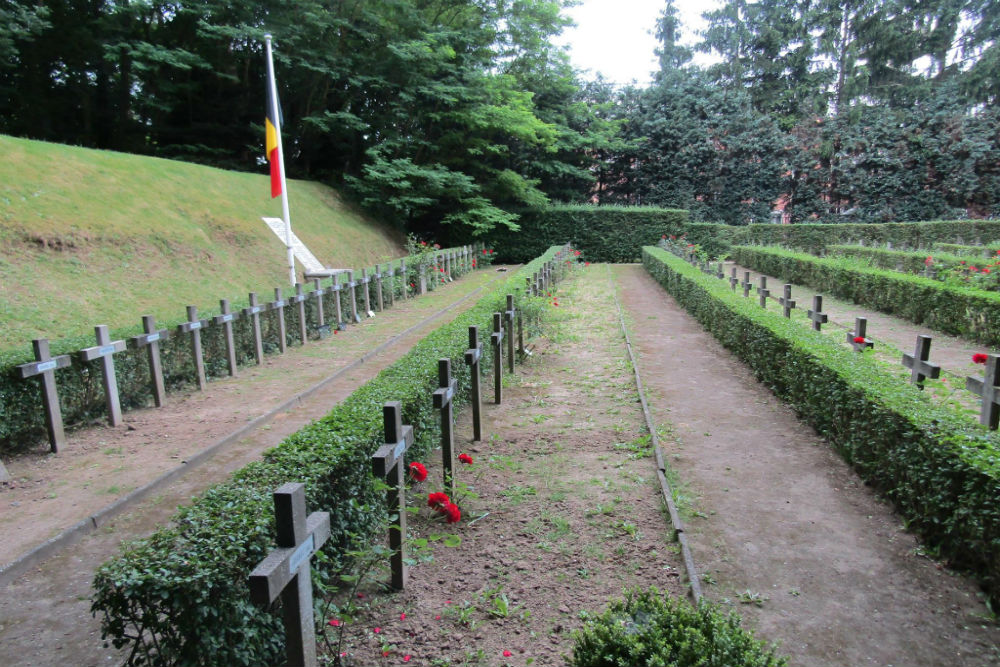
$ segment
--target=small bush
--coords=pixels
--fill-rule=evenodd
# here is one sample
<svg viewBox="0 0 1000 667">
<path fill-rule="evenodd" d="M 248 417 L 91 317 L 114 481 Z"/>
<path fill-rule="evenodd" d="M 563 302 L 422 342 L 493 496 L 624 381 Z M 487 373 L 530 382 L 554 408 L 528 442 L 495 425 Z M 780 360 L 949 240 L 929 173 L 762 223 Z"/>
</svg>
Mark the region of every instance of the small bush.
<svg viewBox="0 0 1000 667">
<path fill-rule="evenodd" d="M 772 667 L 786 664 L 786 659 L 778 656 L 773 648 L 755 639 L 751 633 L 741 627 L 739 616 L 734 611 L 727 614 L 705 600 L 696 607 L 683 600 L 663 595 L 653 586 L 647 591 L 627 590 L 624 600 L 614 601 L 607 611 L 587 622 L 584 628 L 574 634 L 575 643 L 570 664 L 574 667 L 669 667 Z"/>
</svg>

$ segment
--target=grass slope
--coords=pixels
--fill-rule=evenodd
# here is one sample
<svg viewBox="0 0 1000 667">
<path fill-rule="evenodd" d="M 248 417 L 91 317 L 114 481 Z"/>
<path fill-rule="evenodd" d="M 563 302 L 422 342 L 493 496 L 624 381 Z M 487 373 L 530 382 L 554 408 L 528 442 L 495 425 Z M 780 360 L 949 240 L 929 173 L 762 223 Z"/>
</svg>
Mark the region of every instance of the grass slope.
<svg viewBox="0 0 1000 667">
<path fill-rule="evenodd" d="M 108 324 L 113 328 L 138 324 L 142 314 L 154 314 L 159 321 L 181 318 L 188 303 L 217 312 L 220 297 L 245 302 L 248 291 L 258 291 L 263 301 L 272 299 L 274 286 L 289 287 L 284 246 L 261 220 L 261 216 L 281 217 L 280 199 L 270 199 L 268 176 L 226 171 L 188 163 L 18 139 L 0 135 L 0 282 L 0 349 L 29 346 L 33 337 L 57 338 L 91 333 L 94 324 Z M 387 226 L 374 223 L 341 200 L 336 190 L 313 182 L 289 181 L 293 229 L 318 258 L 329 266 L 348 268 L 366 266 L 404 254 L 402 234 Z"/>
</svg>

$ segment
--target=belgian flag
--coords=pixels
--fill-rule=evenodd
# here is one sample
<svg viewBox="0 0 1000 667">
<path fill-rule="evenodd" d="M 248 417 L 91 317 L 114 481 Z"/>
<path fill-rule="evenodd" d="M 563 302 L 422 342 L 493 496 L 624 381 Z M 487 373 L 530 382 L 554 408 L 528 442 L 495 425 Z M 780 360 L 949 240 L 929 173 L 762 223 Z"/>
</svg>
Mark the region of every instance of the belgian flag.
<svg viewBox="0 0 1000 667">
<path fill-rule="evenodd" d="M 271 192 L 272 198 L 279 197 L 282 193 L 281 164 L 281 157 L 279 153 L 279 120 L 275 115 L 278 108 L 275 90 L 276 86 L 270 56 L 267 63 L 267 106 L 265 123 L 266 139 L 266 154 L 270 167 Z"/>
</svg>

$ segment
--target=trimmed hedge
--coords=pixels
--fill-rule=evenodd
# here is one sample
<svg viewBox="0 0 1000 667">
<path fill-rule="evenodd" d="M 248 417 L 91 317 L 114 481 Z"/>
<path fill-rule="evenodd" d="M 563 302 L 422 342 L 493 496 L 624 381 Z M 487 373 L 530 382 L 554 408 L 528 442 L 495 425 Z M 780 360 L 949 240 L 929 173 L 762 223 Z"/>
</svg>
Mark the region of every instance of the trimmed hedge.
<svg viewBox="0 0 1000 667">
<path fill-rule="evenodd" d="M 331 538 L 314 562 L 313 577 L 325 585 L 344 560 L 352 535 L 368 536 L 385 516 L 384 499 L 371 473 L 370 457 L 383 440 L 382 405 L 389 400 L 402 401 L 403 423 L 414 426 L 416 441 L 410 451 L 414 459 L 428 452 L 439 439 L 431 395 L 437 384 L 437 359 L 451 357 L 453 370 L 463 368 L 469 325 L 479 325 L 481 333 L 491 331 L 492 313 L 504 310 L 506 293 L 513 293 L 529 324 L 538 321 L 545 301 L 524 296 L 524 278 L 562 251 L 551 247 L 544 255 L 510 277 L 468 311 L 423 339 L 409 353 L 351 394 L 323 418 L 301 429 L 264 454 L 263 460 L 249 464 L 178 512 L 171 523 L 147 538 L 124 546 L 121 554 L 103 565 L 95 575 L 92 611 L 102 617 L 102 634 L 118 647 L 131 646 L 130 665 L 242 665 L 275 664 L 281 660 L 283 637 L 280 614 L 256 607 L 249 602 L 248 574 L 274 545 L 272 490 L 287 481 L 304 482 L 309 510 L 331 512 Z M 457 407 L 469 400 L 469 373 L 453 372 L 458 382 Z M 490 345 L 484 345 L 483 368 L 490 368 Z"/>
<path fill-rule="evenodd" d="M 855 259 L 874 267 L 908 273 L 922 273 L 925 269 L 927 256 L 933 256 L 933 268 L 940 271 L 962 264 L 975 267 L 979 269 L 992 265 L 992 254 L 984 258 L 982 252 L 975 256 L 948 253 L 942 250 L 924 251 L 901 251 L 853 245 L 832 245 L 825 248 L 828 255 Z M 938 246 L 961 247 L 950 244 L 934 244 Z"/>
<path fill-rule="evenodd" d="M 992 243 L 985 245 L 966 245 L 954 243 L 932 243 L 931 249 L 964 257 L 971 256 L 986 258 L 996 255 L 1000 248 L 1000 243 Z"/>
<path fill-rule="evenodd" d="M 915 387 L 896 377 L 881 373 L 871 360 L 776 312 L 765 311 L 730 290 L 727 283 L 705 275 L 660 248 L 644 248 L 643 263 L 651 275 L 717 339 L 750 367 L 758 379 L 770 388 L 827 439 L 862 478 L 880 490 L 927 543 L 956 566 L 973 571 L 993 600 L 1000 599 L 1000 441 L 1000 435 L 972 422 L 963 414 L 934 404 Z"/>
<path fill-rule="evenodd" d="M 46 434 L 38 378 L 21 379 L 15 366 L 34 360 L 29 342 L 16 349 L 0 350 L 0 412 L 4 417 L 0 422 L 0 454 L 9 455 L 21 452 L 44 441 Z M 101 418 L 106 412 L 99 361 L 83 363 L 74 355 L 77 351 L 95 344 L 93 336 L 77 336 L 51 341 L 52 355 L 74 354 L 72 366 L 54 372 L 64 424 L 68 428 Z M 111 331 L 112 340 L 125 339 L 127 350 L 115 356 L 115 371 L 123 410 L 148 404 L 153 396 L 146 349 L 136 347 L 130 338 L 142 333 L 141 325 Z M 187 320 L 180 305 L 177 319 L 157 323 L 157 327 L 171 331 L 170 337 L 160 343 L 162 365 L 166 390 L 171 392 L 196 383 L 197 377 L 190 349 L 190 336 L 177 334 L 177 325 Z M 210 378 L 229 376 L 223 328 L 210 323 L 201 333 L 206 376 Z M 237 361 L 240 366 L 254 363 L 254 342 L 250 319 L 239 316 L 235 319 L 234 334 Z M 279 332 L 277 311 L 265 311 L 260 317 L 265 354 L 279 350 Z M 297 306 L 285 307 L 286 343 L 290 345 L 299 340 L 299 319 Z M 407 277 L 397 276 L 384 282 L 384 289 L 392 288 L 395 299 L 401 298 L 403 286 L 417 280 L 417 268 L 408 262 Z M 315 298 L 306 299 L 307 332 L 311 338 L 319 336 Z M 336 317 L 334 294 L 323 296 L 325 319 L 329 325 Z M 247 296 L 230 301 L 232 312 L 238 312 L 249 305 Z M 341 297 L 344 320 L 350 319 L 349 302 L 344 291 Z M 200 319 L 208 319 L 220 312 L 216 307 L 199 311 Z M 259 294 L 259 302 L 265 304 L 273 300 L 273 290 Z M 375 284 L 373 280 L 369 285 L 371 304 L 376 303 Z M 363 304 L 363 287 L 356 290 L 360 311 Z M 435 289 L 437 282 L 428 274 L 428 289 Z M 283 292 L 286 299 L 295 291 L 284 285 Z M 398 269 L 401 260 L 394 260 L 391 267 Z M 347 275 L 342 275 L 338 280 L 345 284 Z M 303 287 L 308 293 L 312 288 L 311 283 Z M 462 275 L 462 271 L 453 271 L 454 276 Z M 332 281 L 324 281 L 324 286 L 332 285 Z"/>
<path fill-rule="evenodd" d="M 937 281 L 919 276 L 860 266 L 848 260 L 826 259 L 781 249 L 739 246 L 733 248 L 732 257 L 735 262 L 759 272 L 777 277 L 784 281 L 808 286 L 829 295 L 844 299 L 950 334 L 960 336 L 993 346 L 1000 345 L 1000 294 L 977 289 L 949 286 Z"/>
</svg>

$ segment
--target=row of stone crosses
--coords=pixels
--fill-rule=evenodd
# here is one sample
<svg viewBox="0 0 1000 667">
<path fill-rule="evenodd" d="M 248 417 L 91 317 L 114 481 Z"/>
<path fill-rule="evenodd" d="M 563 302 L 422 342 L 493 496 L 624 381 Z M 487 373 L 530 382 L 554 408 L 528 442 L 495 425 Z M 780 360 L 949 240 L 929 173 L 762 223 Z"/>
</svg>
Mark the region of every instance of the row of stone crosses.
<svg viewBox="0 0 1000 667">
<path fill-rule="evenodd" d="M 394 290 L 383 290 L 383 281 L 408 274 L 404 258 L 398 267 L 376 265 L 374 274 L 369 275 L 366 268 L 362 268 L 360 280 L 355 280 L 354 270 L 346 270 L 347 283 L 339 282 L 338 276 L 332 276 L 332 284 L 324 287 L 319 277 L 312 280 L 312 289 L 301 283 L 295 284 L 295 293 L 286 299 L 280 286 L 274 289 L 274 300 L 268 303 L 260 303 L 256 292 L 249 293 L 249 307 L 233 313 L 228 299 L 220 299 L 220 314 L 210 319 L 199 319 L 197 306 L 186 306 L 187 320 L 177 326 L 177 335 L 189 335 L 199 391 L 207 385 L 201 333 L 210 323 L 223 326 L 229 375 L 235 377 L 237 373 L 236 347 L 234 342 L 233 323 L 242 318 L 252 327 L 255 363 L 262 366 L 264 356 L 260 318 L 260 314 L 271 311 L 277 312 L 279 349 L 283 355 L 287 350 L 285 307 L 298 307 L 299 340 L 304 345 L 307 340 L 306 301 L 315 298 L 317 326 L 321 334 L 334 324 L 341 329 L 349 305 L 350 321 L 361 322 L 361 312 L 371 317 L 375 316 L 369 286 L 374 281 L 375 308 L 379 313 L 394 301 Z M 48 338 L 32 340 L 35 361 L 17 366 L 20 379 L 40 376 L 46 427 L 51 451 L 56 454 L 66 441 L 54 372 L 72 365 L 71 355 L 51 356 Z M 127 349 L 125 340 L 111 341 L 108 325 L 97 325 L 95 329 L 96 346 L 79 350 L 75 355 L 81 363 L 100 359 L 103 385 L 110 426 L 122 424 L 122 413 L 114 365 L 114 355 Z M 155 407 L 163 407 L 165 400 L 165 390 L 160 354 L 160 343 L 170 337 L 171 330 L 157 328 L 154 316 L 144 315 L 142 319 L 144 334 L 132 337 L 133 346 L 147 349 Z M 471 270 L 473 259 L 472 252 L 440 253 L 435 262 L 445 280 L 450 281 L 453 269 Z M 325 315 L 323 299 L 328 293 L 334 296 L 336 319 L 329 324 Z M 421 269 L 419 293 L 426 293 L 425 277 Z M 358 299 L 357 288 L 362 288 L 363 311 Z M 407 286 L 403 285 L 402 299 L 407 299 Z M 342 307 L 341 293 L 345 295 L 346 305 Z"/>
<path fill-rule="evenodd" d="M 273 491 L 277 546 L 251 573 L 249 578 L 250 600 L 266 607 L 280 597 L 283 611 L 287 665 L 315 667 L 317 660 L 309 559 L 330 538 L 329 512 L 315 512 L 307 516 L 304 483 L 289 482 Z M 391 401 L 383 405 L 384 442 L 371 457 L 373 476 L 387 482 L 386 500 L 389 517 L 393 517 L 389 527 L 391 585 L 396 591 L 405 588 L 408 575 L 406 560 L 405 454 L 414 441 L 413 426 L 402 424 L 401 402 Z M 509 372 L 513 374 L 515 366 L 515 322 L 518 349 L 522 360 L 525 354 L 522 311 L 514 308 L 513 295 L 507 294 L 505 312 L 493 314 L 493 330 L 490 336 L 493 357 L 494 403 L 501 405 L 504 339 Z M 438 387 L 432 394 L 432 406 L 439 411 L 444 484 L 449 496 L 454 496 L 455 466 L 453 427 L 453 399 L 457 390 L 457 380 L 451 378 L 451 359 L 443 358 L 438 361 Z M 469 326 L 469 347 L 464 354 L 465 363 L 469 366 L 474 441 L 482 441 L 480 366 L 483 350 L 477 326 Z M 527 293 L 537 297 L 550 289 L 559 276 L 556 261 L 551 261 L 527 280 Z"/>
<path fill-rule="evenodd" d="M 981 399 L 979 422 L 992 430 L 997 430 L 1000 423 L 1000 355 L 989 354 L 987 358 L 984 378 L 966 377 L 966 389 L 978 395 Z M 927 378 L 935 379 L 940 377 L 941 366 L 928 361 L 932 337 L 918 334 L 913 354 L 903 353 L 901 363 L 911 370 L 911 383 L 922 389 Z M 866 336 L 867 318 L 856 317 L 854 330 L 846 333 L 846 342 L 859 352 L 875 347 L 874 342 Z M 819 332 L 828 319 L 827 314 L 822 311 L 823 295 L 813 295 L 812 308 L 807 309 L 807 317 L 811 320 L 813 329 Z M 722 262 L 718 262 L 714 269 L 708 261 L 699 259 L 696 253 L 688 251 L 687 260 L 706 274 L 725 280 Z M 737 268 L 733 266 L 728 280 L 733 291 L 742 288 L 744 297 L 748 299 L 754 286 L 750 279 L 751 271 L 745 271 L 742 282 L 737 276 Z M 784 316 L 789 319 L 791 312 L 797 305 L 791 294 L 792 284 L 784 284 L 781 296 L 776 299 L 783 309 Z M 759 276 L 756 288 L 760 307 L 766 309 L 771 292 L 767 287 L 767 277 Z"/>
</svg>

